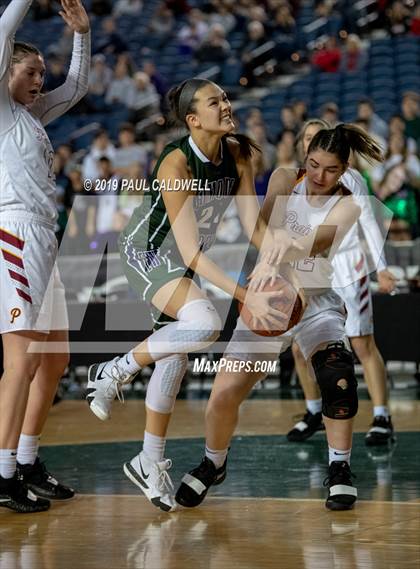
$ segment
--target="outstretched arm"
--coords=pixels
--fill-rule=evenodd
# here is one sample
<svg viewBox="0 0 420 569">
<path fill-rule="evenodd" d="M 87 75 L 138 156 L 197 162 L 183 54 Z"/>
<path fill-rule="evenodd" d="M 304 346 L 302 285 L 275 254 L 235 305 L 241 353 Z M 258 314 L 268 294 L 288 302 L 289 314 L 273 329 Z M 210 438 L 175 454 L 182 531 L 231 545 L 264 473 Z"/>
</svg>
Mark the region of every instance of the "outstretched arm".
<svg viewBox="0 0 420 569">
<path fill-rule="evenodd" d="M 12 0 L 7 6 L 0 19 L 0 132 L 7 130 L 14 123 L 14 118 L 10 100 L 8 82 L 9 84 L 9 70 L 13 52 L 14 38 L 15 33 L 31 4 L 33 0 Z"/>
<path fill-rule="evenodd" d="M 56 89 L 38 99 L 31 108 L 31 112 L 37 116 L 41 121 L 43 125 L 46 125 L 63 114 L 74 105 L 87 93 L 88 87 L 88 80 L 90 65 L 90 29 L 89 20 L 85 10 L 80 0 L 60 0 L 63 8 L 60 14 L 65 22 L 74 32 L 74 37 L 72 57 L 68 74 L 65 83 Z"/>
<path fill-rule="evenodd" d="M 237 162 L 237 168 L 241 178 L 239 189 L 237 193 L 236 200 L 241 221 L 246 233 L 251 241 L 261 253 L 263 257 L 269 263 L 280 263 L 284 254 L 289 248 L 294 249 L 300 249 L 300 245 L 295 241 L 289 238 L 287 234 L 274 231 L 272 225 L 267 222 L 270 217 L 265 200 L 262 212 L 260 210 L 257 198 L 255 192 L 253 176 L 251 165 L 249 161 Z M 280 187 L 279 193 L 287 194 L 291 190 L 288 186 L 291 179 L 289 171 L 284 177 L 280 172 L 277 186 Z M 273 174 L 270 179 L 268 193 L 267 191 L 268 201 L 271 201 L 273 184 L 272 179 L 277 177 Z M 296 177 L 295 172 L 293 178 L 293 182 Z"/>
<path fill-rule="evenodd" d="M 277 324 L 276 317 L 286 317 L 270 305 L 270 300 L 280 294 L 275 292 L 258 295 L 251 292 L 247 294 L 246 290 L 219 268 L 200 248 L 199 233 L 199 221 L 196 217 L 193 205 L 193 194 L 189 192 L 176 192 L 163 190 L 162 194 L 174 238 L 185 265 L 193 269 L 196 273 L 241 302 L 245 302 L 255 318 L 272 323 Z M 175 150 L 164 159 L 159 169 L 158 179 L 172 182 L 189 178 L 185 157 L 180 151 Z"/>
<path fill-rule="evenodd" d="M 12 0 L 7 6 L 0 19 L 0 82 L 4 78 L 9 67 L 13 49 L 14 36 L 16 31 L 32 3 L 32 0 Z"/>
</svg>

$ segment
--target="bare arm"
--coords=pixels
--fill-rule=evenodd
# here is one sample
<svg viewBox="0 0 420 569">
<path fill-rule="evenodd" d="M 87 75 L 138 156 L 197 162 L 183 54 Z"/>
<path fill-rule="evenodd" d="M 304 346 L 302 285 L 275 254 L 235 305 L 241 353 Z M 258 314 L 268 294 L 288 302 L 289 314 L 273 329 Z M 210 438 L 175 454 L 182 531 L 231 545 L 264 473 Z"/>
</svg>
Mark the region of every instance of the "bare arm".
<svg viewBox="0 0 420 569">
<path fill-rule="evenodd" d="M 238 161 L 237 165 L 241 178 L 241 182 L 237 197 L 238 210 L 242 224 L 250 240 L 261 252 L 268 263 L 273 264 L 280 263 L 286 250 L 290 248 L 300 248 L 298 242 L 290 238 L 285 232 L 281 233 L 275 231 L 276 225 L 272 223 L 270 216 L 272 204 L 278 195 L 289 192 L 296 177 L 296 172 L 279 170 L 270 177 L 269 187 L 262 211 L 260 211 L 258 202 L 255 192 L 253 175 L 251 163 Z M 277 201 L 285 202 L 287 198 Z"/>
<path fill-rule="evenodd" d="M 89 21 L 85 10 L 80 0 L 61 0 L 63 8 L 60 14 L 68 25 L 74 30 L 74 37 L 72 57 L 68 74 L 65 83 L 56 89 L 38 99 L 32 107 L 31 112 L 40 119 L 43 125 L 46 125 L 63 114 L 80 100 L 88 92 L 88 80 L 90 65 L 90 30 Z"/>
<path fill-rule="evenodd" d="M 330 257 L 334 255 L 347 232 L 357 221 L 361 213 L 361 209 L 355 202 L 352 196 L 347 196 L 342 198 L 339 202 L 330 212 L 325 219 L 324 223 L 316 227 L 312 233 L 296 240 L 302 247 L 301 251 L 294 250 L 288 251 L 283 258 L 285 262 L 289 262 L 327 253 Z"/>
<path fill-rule="evenodd" d="M 267 224 L 273 229 L 278 229 L 283 227 L 284 219 L 288 198 L 291 193 L 296 181 L 297 170 L 291 169 L 277 168 L 272 174 L 269 180 L 267 192 L 262 208 L 262 215 Z"/>
<path fill-rule="evenodd" d="M 243 303 L 245 298 L 245 289 L 237 284 L 234 280 L 229 277 L 205 254 L 200 251 L 199 244 L 199 234 L 196 216 L 193 207 L 193 192 L 187 191 L 178 192 L 163 190 L 162 194 L 172 231 L 180 253 L 185 264 L 206 279 Z M 176 180 L 190 178 L 184 153 L 176 149 L 166 157 L 160 167 L 157 176 L 159 180 Z"/>
<path fill-rule="evenodd" d="M 264 240 L 266 246 L 273 241 L 273 233 L 268 227 L 261 214 L 259 203 L 255 192 L 254 179 L 250 161 L 237 160 L 237 169 L 240 176 L 240 184 L 237 193 L 235 197 L 238 210 L 239 217 L 244 230 L 251 243 L 260 251 Z"/>
</svg>

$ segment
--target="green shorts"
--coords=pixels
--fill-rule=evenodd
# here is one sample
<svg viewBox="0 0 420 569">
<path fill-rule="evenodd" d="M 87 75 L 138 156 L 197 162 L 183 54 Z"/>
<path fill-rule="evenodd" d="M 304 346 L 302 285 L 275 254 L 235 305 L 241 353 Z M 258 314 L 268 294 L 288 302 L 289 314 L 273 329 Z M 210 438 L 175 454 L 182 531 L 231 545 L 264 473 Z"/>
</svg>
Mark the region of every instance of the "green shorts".
<svg viewBox="0 0 420 569">
<path fill-rule="evenodd" d="M 164 252 L 159 249 L 154 249 L 146 251 L 138 249 L 124 238 L 122 238 L 119 243 L 120 254 L 124 272 L 132 289 L 136 291 L 142 299 L 150 304 L 151 316 L 154 323 L 154 329 L 157 329 L 163 325 L 176 320 L 171 317 L 161 312 L 152 304 L 152 300 L 156 292 L 164 285 L 175 279 L 182 278 L 188 278 L 196 282 L 200 286 L 199 278 L 192 269 L 188 268 L 184 263 L 178 252 L 168 251 Z"/>
</svg>

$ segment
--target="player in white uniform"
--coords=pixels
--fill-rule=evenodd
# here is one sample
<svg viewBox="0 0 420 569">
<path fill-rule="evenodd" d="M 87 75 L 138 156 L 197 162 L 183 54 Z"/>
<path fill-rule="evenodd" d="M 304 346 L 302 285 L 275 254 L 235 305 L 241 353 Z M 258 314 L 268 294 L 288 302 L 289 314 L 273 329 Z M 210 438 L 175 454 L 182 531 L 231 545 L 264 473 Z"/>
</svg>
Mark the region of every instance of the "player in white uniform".
<svg viewBox="0 0 420 569">
<path fill-rule="evenodd" d="M 356 224 L 344 238 L 333 260 L 334 272 L 333 287 L 345 302 L 347 312 L 346 331 L 352 346 L 362 365 L 368 389 L 373 405 L 373 423 L 365 439 L 367 445 L 382 445 L 393 439 L 393 427 L 388 408 L 388 398 L 385 366 L 374 340 L 373 327 L 372 300 L 369 285 L 369 272 L 359 233 L 359 228 Z M 359 223 L 370 251 L 370 256 L 377 273 L 380 292 L 391 292 L 395 286 L 395 278 L 387 269 L 382 249 L 383 239 L 367 197 L 368 191 L 366 184 L 359 172 L 349 167 L 340 180 L 352 193 L 361 208 Z M 318 387 L 308 372 L 306 361 L 295 342 L 292 347 L 297 371 L 305 396 L 307 409 L 304 416 L 286 436 L 290 442 L 301 442 L 307 439 L 322 427 L 322 404 Z M 319 119 L 313 119 L 306 122 L 297 138 L 304 156 L 314 135 L 323 128 L 329 128 L 328 123 Z"/>
<path fill-rule="evenodd" d="M 90 33 L 89 20 L 80 0 L 62 0 L 61 16 L 74 32 L 74 43 L 71 64 L 65 83 L 45 96 L 41 94 L 45 72 L 44 58 L 34 46 L 14 41 L 15 33 L 33 0 L 11 0 L 0 19 L 0 326 L 4 355 L 4 372 L 0 382 L 0 505 L 18 512 L 36 512 L 48 509 L 51 499 L 66 499 L 75 495 L 73 490 L 57 482 L 48 472 L 38 456 L 39 440 L 60 379 L 68 361 L 68 353 L 28 353 L 31 342 L 62 342 L 66 345 L 68 338 L 68 326 L 63 287 L 55 266 L 57 246 L 54 230 L 57 214 L 55 200 L 55 182 L 53 170 L 53 151 L 44 127 L 78 102 L 87 91 L 90 60 Z"/>
<path fill-rule="evenodd" d="M 360 211 L 351 194 L 339 180 L 348 166 L 350 151 L 357 151 L 369 159 L 381 160 L 380 148 L 364 131 L 351 125 L 340 125 L 333 129 L 320 131 L 311 142 L 306 159 L 306 171 L 301 178 L 295 171 L 279 169 L 272 174 L 262 212 L 271 227 L 282 227 L 306 249 L 302 253 L 288 252 L 283 257 L 283 262 L 293 262 L 295 271 L 308 299 L 308 305 L 301 321 L 285 334 L 268 340 L 249 330 L 240 317 L 225 355 L 229 360 L 251 364 L 261 360 L 278 358 L 278 354 L 296 341 L 312 369 L 322 394 L 322 406 L 329 448 L 328 494 L 326 505 L 329 509 L 339 510 L 352 508 L 358 493 L 352 484 L 350 466 L 353 420 L 358 408 L 357 387 L 352 356 L 346 345 L 344 303 L 331 288 L 333 269 L 330 259 L 348 230 L 357 222 Z M 256 383 L 266 376 L 255 368 L 251 371 L 218 371 L 206 412 L 206 442 L 205 457 L 199 466 L 185 475 L 175 498 L 182 506 L 193 507 L 202 502 L 210 486 L 222 482 L 225 476 L 228 447 L 237 422 L 239 406 Z M 270 276 L 275 275 L 278 268 L 260 263 L 254 271 L 251 287 L 260 286 Z"/>
</svg>

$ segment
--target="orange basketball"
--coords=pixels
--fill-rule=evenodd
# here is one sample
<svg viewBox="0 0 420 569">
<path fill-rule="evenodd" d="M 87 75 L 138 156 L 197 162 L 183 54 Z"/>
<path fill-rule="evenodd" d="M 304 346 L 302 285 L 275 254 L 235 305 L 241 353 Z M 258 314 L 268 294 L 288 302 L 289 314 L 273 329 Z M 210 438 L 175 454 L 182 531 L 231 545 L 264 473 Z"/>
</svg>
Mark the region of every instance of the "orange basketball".
<svg viewBox="0 0 420 569">
<path fill-rule="evenodd" d="M 288 321 L 284 320 L 284 329 L 271 329 L 259 328 L 255 329 L 252 323 L 252 314 L 244 304 L 239 303 L 239 311 L 242 319 L 247 326 L 249 328 L 258 335 L 272 337 L 281 335 L 298 323 L 303 316 L 304 308 L 302 300 L 294 286 L 286 279 L 279 275 L 272 286 L 268 281 L 262 290 L 266 292 L 277 291 L 282 291 L 284 295 L 276 299 L 270 301 L 271 306 L 279 310 L 287 315 Z"/>
</svg>

